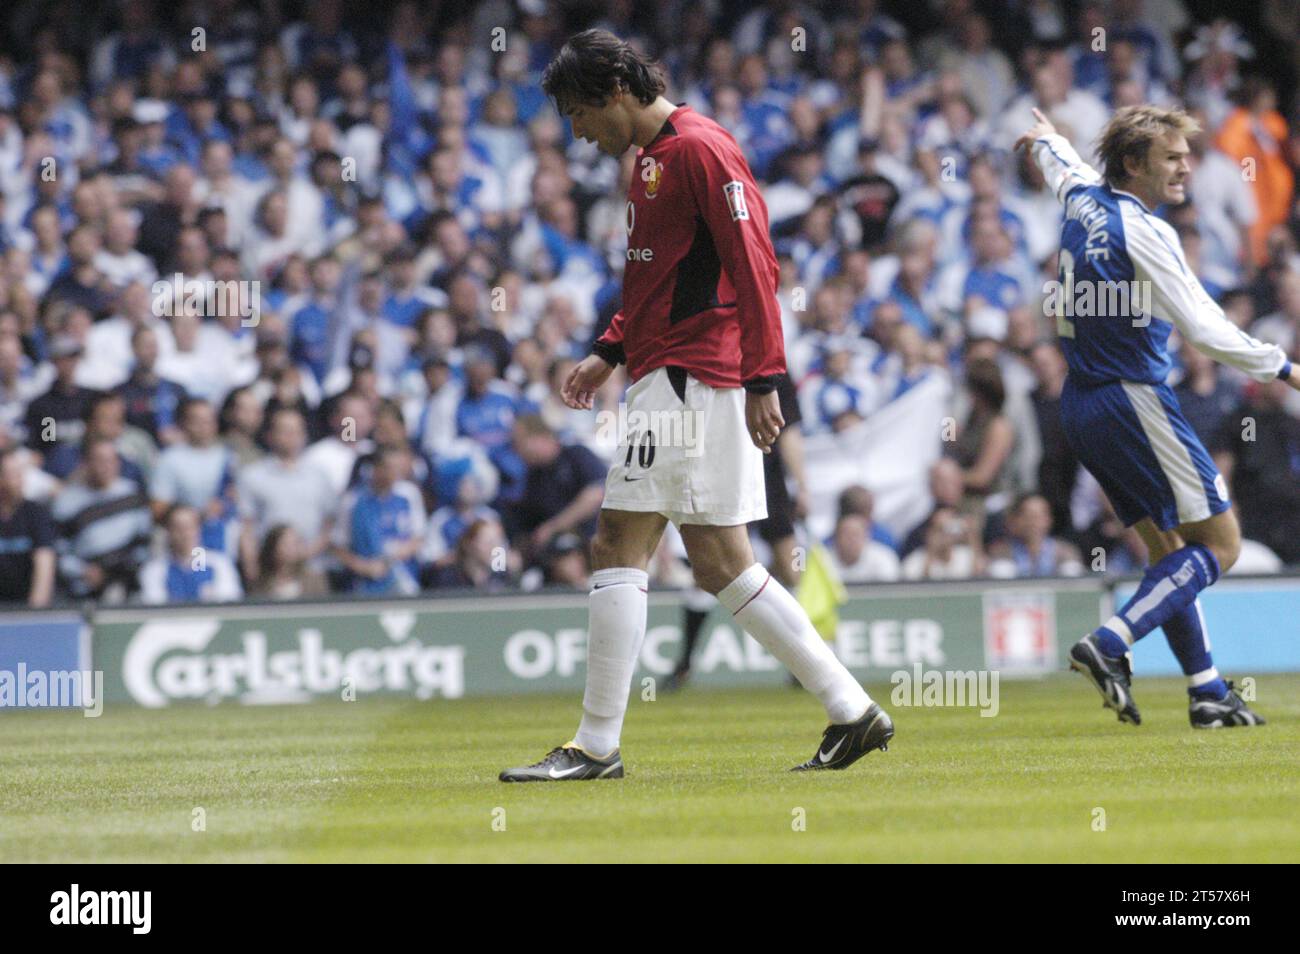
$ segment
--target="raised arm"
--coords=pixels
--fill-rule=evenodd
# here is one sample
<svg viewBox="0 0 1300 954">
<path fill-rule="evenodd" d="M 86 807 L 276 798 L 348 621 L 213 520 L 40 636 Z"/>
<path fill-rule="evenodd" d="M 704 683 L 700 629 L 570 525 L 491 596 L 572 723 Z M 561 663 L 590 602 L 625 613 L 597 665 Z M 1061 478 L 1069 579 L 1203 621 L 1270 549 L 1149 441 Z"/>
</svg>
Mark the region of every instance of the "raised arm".
<svg viewBox="0 0 1300 954">
<path fill-rule="evenodd" d="M 1029 148 L 1047 183 L 1062 203 L 1071 190 L 1081 185 L 1095 185 L 1101 182 L 1099 174 L 1081 159 L 1069 141 L 1059 134 L 1053 125 L 1037 107 L 1033 111 L 1036 123 L 1019 136 L 1013 149 Z"/>
</svg>

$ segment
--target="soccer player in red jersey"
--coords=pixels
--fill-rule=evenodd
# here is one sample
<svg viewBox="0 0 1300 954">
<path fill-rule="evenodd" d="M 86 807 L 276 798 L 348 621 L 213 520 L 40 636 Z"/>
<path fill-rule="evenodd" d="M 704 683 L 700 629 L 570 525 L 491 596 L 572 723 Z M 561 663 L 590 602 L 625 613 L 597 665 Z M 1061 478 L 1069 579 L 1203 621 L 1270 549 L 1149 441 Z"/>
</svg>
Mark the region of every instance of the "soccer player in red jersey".
<svg viewBox="0 0 1300 954">
<path fill-rule="evenodd" d="M 626 210 L 628 245 L 621 310 L 562 387 L 562 397 L 571 408 L 592 409 L 594 395 L 619 363 L 626 362 L 631 383 L 625 398 L 627 427 L 608 477 L 592 551 L 587 674 L 582 718 L 575 738 L 533 765 L 504 771 L 502 781 L 580 780 L 623 777 L 619 740 L 633 674 L 646 626 L 647 566 L 669 519 L 680 531 L 699 587 L 717 596 L 742 626 L 824 704 L 830 722 L 816 754 L 797 769 L 842 769 L 873 749 L 884 748 L 895 731 L 889 716 L 867 694 L 821 638 L 796 600 L 753 557 L 746 524 L 767 517 L 761 454 L 770 453 L 784 423 L 775 386 L 786 365 L 777 294 L 778 266 L 769 236 L 767 209 L 738 144 L 725 129 L 687 106 L 669 102 L 659 67 L 609 32 L 590 29 L 571 38 L 546 70 L 541 84 L 578 136 L 615 158 L 638 146 Z"/>
</svg>

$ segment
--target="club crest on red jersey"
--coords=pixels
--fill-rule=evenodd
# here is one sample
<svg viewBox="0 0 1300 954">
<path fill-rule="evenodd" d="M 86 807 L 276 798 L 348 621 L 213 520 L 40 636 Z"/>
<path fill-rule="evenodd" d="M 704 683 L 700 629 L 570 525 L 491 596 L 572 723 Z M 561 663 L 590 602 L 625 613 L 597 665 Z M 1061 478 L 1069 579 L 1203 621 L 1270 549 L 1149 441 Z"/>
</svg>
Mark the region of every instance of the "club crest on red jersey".
<svg viewBox="0 0 1300 954">
<path fill-rule="evenodd" d="M 657 161 L 652 157 L 643 157 L 642 162 L 641 178 L 645 184 L 645 194 L 647 199 L 652 199 L 656 197 L 662 180 L 663 164 Z"/>
</svg>

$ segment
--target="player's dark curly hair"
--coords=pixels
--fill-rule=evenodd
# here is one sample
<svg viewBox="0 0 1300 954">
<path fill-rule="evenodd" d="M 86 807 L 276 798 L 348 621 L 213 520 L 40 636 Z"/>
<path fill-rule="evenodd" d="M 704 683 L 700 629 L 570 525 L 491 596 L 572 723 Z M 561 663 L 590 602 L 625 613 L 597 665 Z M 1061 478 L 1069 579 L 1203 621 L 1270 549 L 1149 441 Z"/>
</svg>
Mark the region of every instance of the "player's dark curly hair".
<svg viewBox="0 0 1300 954">
<path fill-rule="evenodd" d="M 648 105 L 665 91 L 664 75 L 660 65 L 608 31 L 597 29 L 590 29 L 572 36 L 544 71 L 541 83 L 543 91 L 553 99 L 562 114 L 576 104 L 602 105 L 619 86 L 624 87 L 643 104 Z"/>
</svg>

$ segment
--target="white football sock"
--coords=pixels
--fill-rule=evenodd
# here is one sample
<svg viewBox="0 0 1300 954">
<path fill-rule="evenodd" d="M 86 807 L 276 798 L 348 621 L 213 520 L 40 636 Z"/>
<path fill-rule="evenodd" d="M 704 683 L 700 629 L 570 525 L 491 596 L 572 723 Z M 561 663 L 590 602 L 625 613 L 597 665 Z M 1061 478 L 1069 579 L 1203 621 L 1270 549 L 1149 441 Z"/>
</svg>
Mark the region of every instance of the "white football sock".
<svg viewBox="0 0 1300 954">
<path fill-rule="evenodd" d="M 595 571 L 591 577 L 592 589 L 589 598 L 589 614 L 586 686 L 583 703 L 584 713 L 574 741 L 592 755 L 603 757 L 618 747 L 621 729 L 628 702 L 631 681 L 646 628 L 648 574 L 643 570 L 632 568 L 608 568 Z"/>
<path fill-rule="evenodd" d="M 850 672 L 838 659 L 814 627 L 805 611 L 795 599 L 761 564 L 755 563 L 720 592 L 717 598 L 762 646 L 792 672 L 803 686 L 822 702 L 832 723 L 850 723 L 860 718 L 871 703 L 870 698 Z"/>
</svg>

